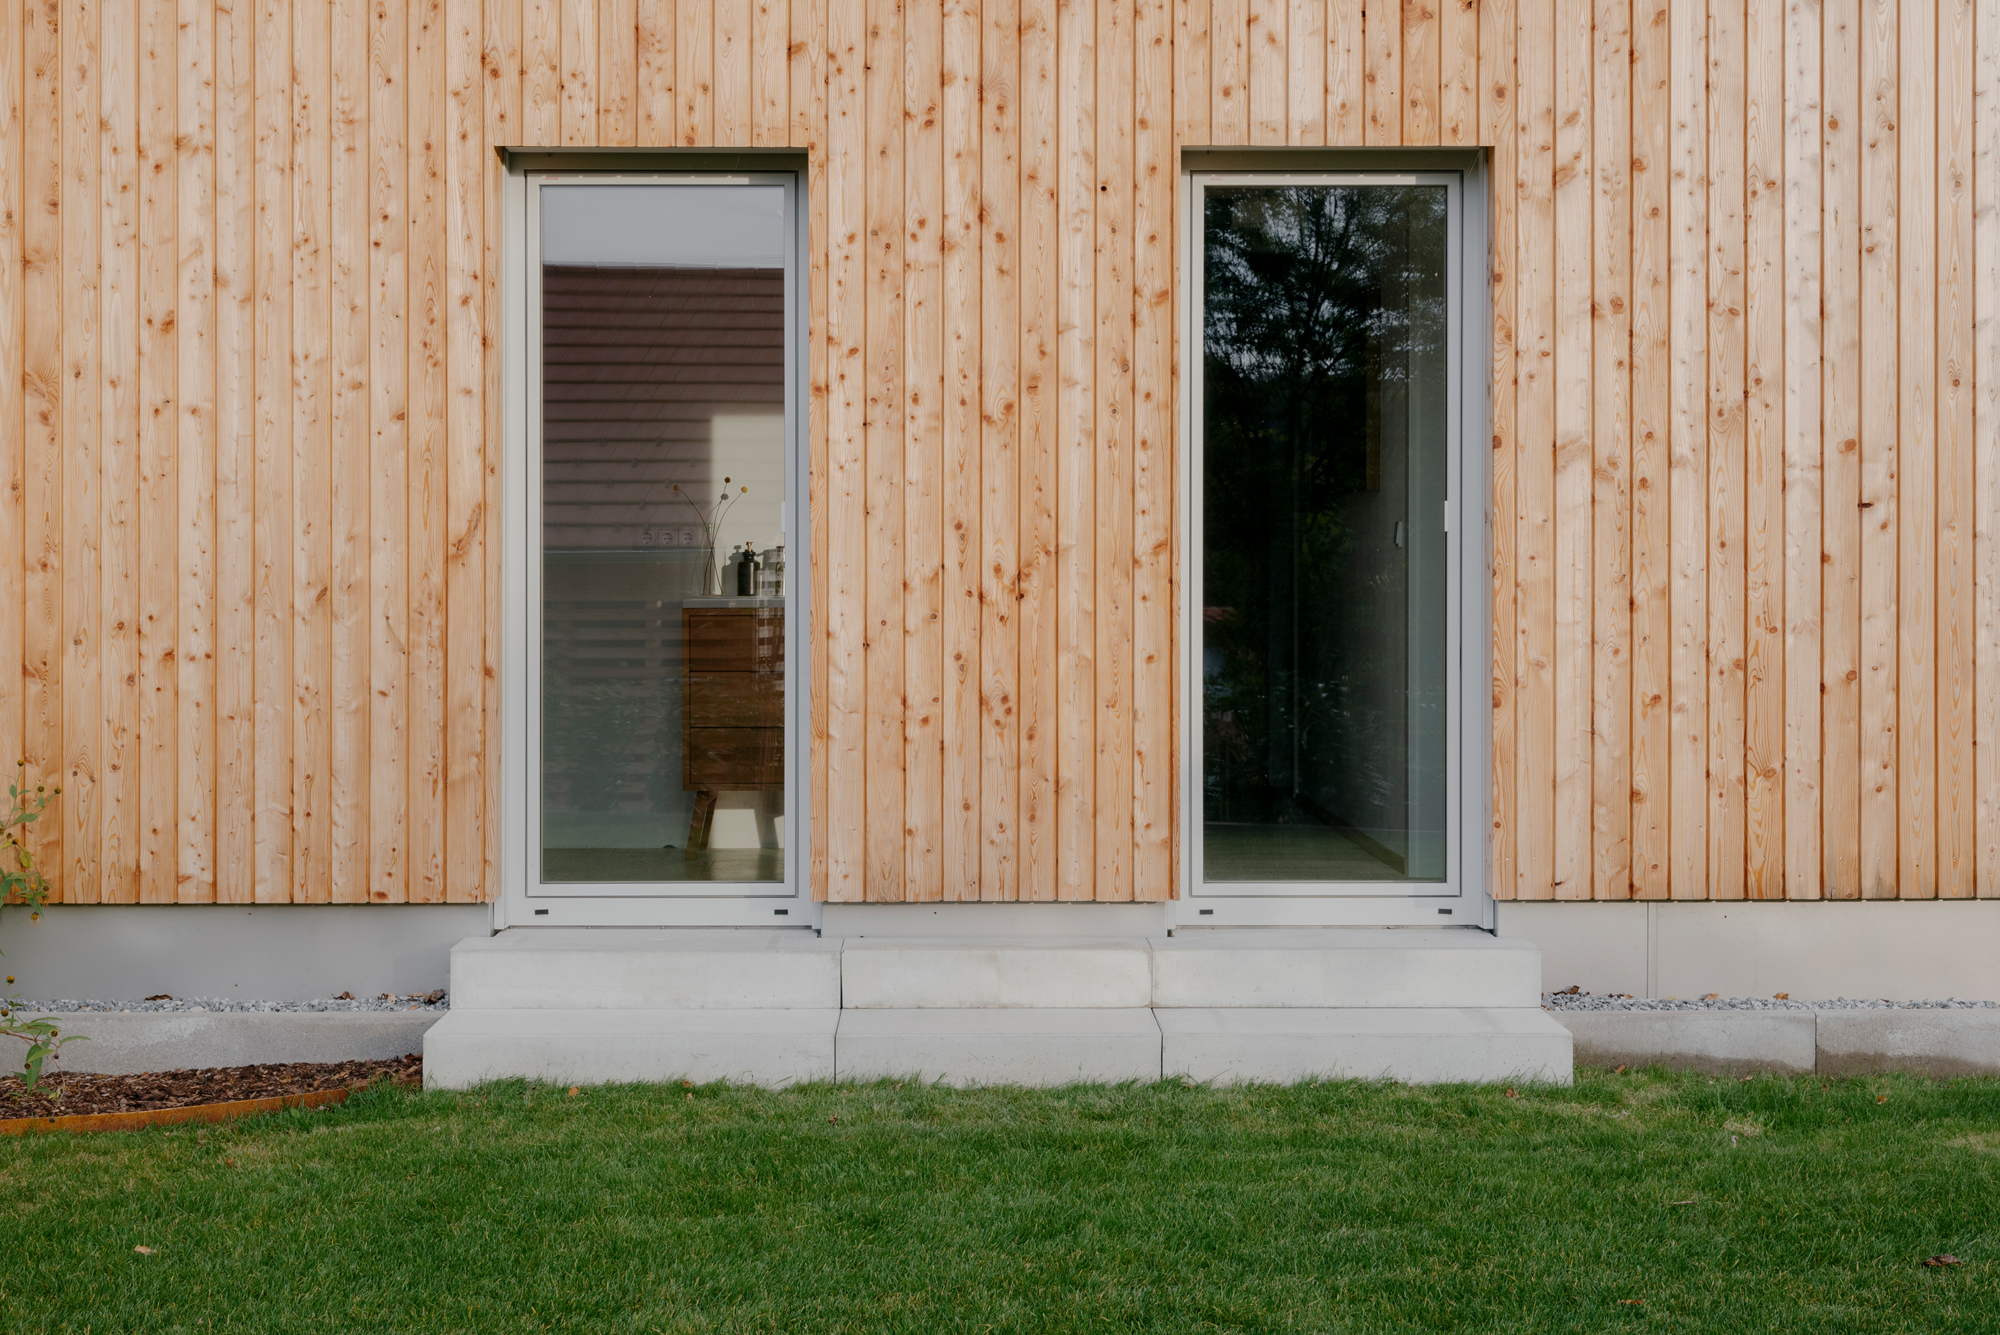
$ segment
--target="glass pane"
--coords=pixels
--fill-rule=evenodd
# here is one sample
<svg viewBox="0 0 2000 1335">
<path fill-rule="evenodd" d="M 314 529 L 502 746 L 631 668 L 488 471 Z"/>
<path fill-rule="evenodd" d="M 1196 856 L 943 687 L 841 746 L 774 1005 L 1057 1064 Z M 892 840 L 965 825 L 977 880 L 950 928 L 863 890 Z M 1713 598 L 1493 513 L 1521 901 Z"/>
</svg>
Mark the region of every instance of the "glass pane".
<svg viewBox="0 0 2000 1335">
<path fill-rule="evenodd" d="M 783 877 L 786 525 L 784 192 L 778 187 L 626 185 L 542 188 L 542 673 L 540 724 L 543 882 L 781 881 Z"/>
<path fill-rule="evenodd" d="M 1210 187 L 1205 193 L 1202 573 L 1203 879 L 1209 882 L 1439 881 L 1445 873 L 1446 564 L 1445 559 L 1447 190 L 1441 186 L 1243 186 Z"/>
</svg>

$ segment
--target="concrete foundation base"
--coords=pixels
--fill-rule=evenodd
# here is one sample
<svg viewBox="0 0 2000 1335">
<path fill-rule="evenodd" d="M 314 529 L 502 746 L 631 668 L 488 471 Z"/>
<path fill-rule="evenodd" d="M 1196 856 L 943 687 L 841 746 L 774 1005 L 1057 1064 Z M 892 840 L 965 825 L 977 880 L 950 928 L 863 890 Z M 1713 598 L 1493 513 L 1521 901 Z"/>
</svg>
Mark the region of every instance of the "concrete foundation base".
<svg viewBox="0 0 2000 1335">
<path fill-rule="evenodd" d="M 259 1064 L 394 1059 L 423 1049 L 425 1033 L 442 1019 L 439 1011 L 330 1013 L 304 1012 L 77 1012 L 35 1017 L 55 1019 L 64 1034 L 88 1039 L 66 1045 L 47 1071 L 114 1075 Z"/>
<path fill-rule="evenodd" d="M 836 1073 L 842 1079 L 905 1078 L 964 1086 L 1002 1084 L 1051 1086 L 1082 1082 L 1156 1081 L 1161 1078 L 1161 1035 L 1150 1008 L 849 1010 L 842 1013 L 836 1041 Z"/>
<path fill-rule="evenodd" d="M 1553 1016 L 1574 1035 L 1576 1064 L 1603 1067 L 1655 1065 L 1736 1077 L 1761 1072 L 1847 1076 L 1900 1072 L 1935 1076 L 2000 1075 L 2000 1010 L 1950 1010 L 1832 1009 L 1772 1011 L 1567 1011 Z"/>
</svg>

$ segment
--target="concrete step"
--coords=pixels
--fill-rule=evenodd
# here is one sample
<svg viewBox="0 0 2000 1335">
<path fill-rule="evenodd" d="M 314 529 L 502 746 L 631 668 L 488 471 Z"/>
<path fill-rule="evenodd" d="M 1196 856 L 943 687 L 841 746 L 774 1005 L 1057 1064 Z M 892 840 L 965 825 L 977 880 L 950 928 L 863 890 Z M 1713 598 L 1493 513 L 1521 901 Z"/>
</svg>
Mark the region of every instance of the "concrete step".
<svg viewBox="0 0 2000 1335">
<path fill-rule="evenodd" d="M 1016 1008 L 1087 1009 L 1143 1008 L 1152 1003 L 1150 946 L 1145 938 L 911 938 L 847 938 L 841 957 L 842 1004 L 850 1010 Z"/>
<path fill-rule="evenodd" d="M 1541 982 L 1539 950 L 1530 942 L 1464 929 L 1204 929 L 1152 941 L 1152 1004 L 1159 1007 L 1414 1008 L 1539 1007 Z"/>
<path fill-rule="evenodd" d="M 492 1079 L 529 1078 L 564 1084 L 727 1080 L 773 1087 L 833 1077 L 838 1009 L 548 1009 L 452 1011 L 423 1035 L 425 1085 L 460 1089 Z"/>
<path fill-rule="evenodd" d="M 1571 1033 L 1540 1008 L 1288 1008 L 1160 1008 L 1154 1012 L 1162 1033 L 1162 1069 L 1168 1075 L 1222 1083 L 1261 1082 L 1290 1083 L 1309 1078 L 1387 1078 L 1413 1083 L 1540 1081 L 1567 1084 L 1572 1080 Z"/>
<path fill-rule="evenodd" d="M 841 1005 L 840 943 L 805 930 L 524 928 L 460 942 L 451 952 L 451 998 L 454 1011 L 494 1009 L 836 1009 Z"/>
<path fill-rule="evenodd" d="M 840 1079 L 862 1080 L 892 1078 L 941 1082 L 957 1086 L 1000 1084 L 1051 1086 L 1080 1082 L 1157 1081 L 1161 1072 L 1160 1031 L 1151 1011 L 1142 1007 L 983 1009 L 946 1008 L 849 1010 L 842 1012 L 836 1040 L 836 1069 Z"/>
</svg>

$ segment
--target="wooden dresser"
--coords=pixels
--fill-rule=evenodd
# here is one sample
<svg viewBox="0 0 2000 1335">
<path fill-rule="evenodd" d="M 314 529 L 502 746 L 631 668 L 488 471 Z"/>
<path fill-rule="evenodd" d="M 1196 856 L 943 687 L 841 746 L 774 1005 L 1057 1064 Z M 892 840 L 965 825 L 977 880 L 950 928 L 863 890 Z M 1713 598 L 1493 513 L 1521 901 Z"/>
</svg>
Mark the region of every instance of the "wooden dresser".
<svg viewBox="0 0 2000 1335">
<path fill-rule="evenodd" d="M 773 791 L 784 787 L 785 609 L 783 598 L 712 598 L 687 600 L 683 607 L 684 682 L 683 713 L 683 788 L 696 794 L 686 849 L 692 855 L 708 848 L 717 795 L 723 791 Z"/>
</svg>

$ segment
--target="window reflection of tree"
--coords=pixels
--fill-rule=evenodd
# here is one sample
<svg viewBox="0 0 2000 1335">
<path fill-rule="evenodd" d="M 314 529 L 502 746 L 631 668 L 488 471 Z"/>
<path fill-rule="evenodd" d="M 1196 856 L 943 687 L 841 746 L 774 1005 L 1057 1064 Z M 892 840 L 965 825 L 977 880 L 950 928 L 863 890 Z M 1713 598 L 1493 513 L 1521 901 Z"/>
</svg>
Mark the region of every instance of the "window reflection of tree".
<svg viewBox="0 0 2000 1335">
<path fill-rule="evenodd" d="M 1356 608 L 1394 616 L 1403 602 L 1403 563 L 1356 558 L 1355 500 L 1383 489 L 1384 412 L 1394 418 L 1415 357 L 1438 353 L 1444 330 L 1445 190 L 1435 187 L 1212 187 L 1206 192 L 1204 346 L 1205 808 L 1209 822 L 1391 824 L 1406 765 L 1406 712 L 1359 688 L 1357 653 L 1408 652 L 1392 625 L 1339 633 Z"/>
</svg>

